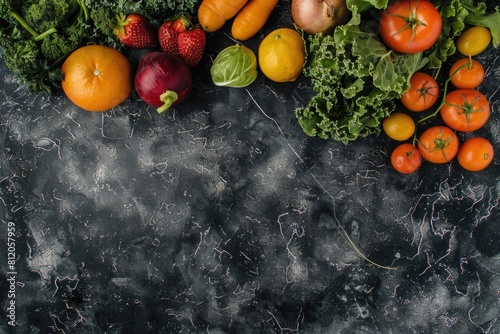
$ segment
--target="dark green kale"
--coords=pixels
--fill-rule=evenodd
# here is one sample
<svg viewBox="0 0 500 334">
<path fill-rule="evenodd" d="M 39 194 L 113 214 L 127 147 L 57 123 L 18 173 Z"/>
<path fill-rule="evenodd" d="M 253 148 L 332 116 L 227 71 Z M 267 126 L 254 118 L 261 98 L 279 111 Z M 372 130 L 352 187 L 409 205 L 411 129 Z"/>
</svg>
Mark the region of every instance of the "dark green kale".
<svg viewBox="0 0 500 334">
<path fill-rule="evenodd" d="M 22 83 L 32 91 L 45 91 L 49 92 L 60 85 L 60 66 L 63 60 L 74 50 L 85 42 L 90 30 L 88 9 L 82 0 L 35 0 L 21 2 L 13 0 L 0 0 L 0 13 L 2 18 L 0 22 L 0 41 L 1 55 L 9 69 L 19 78 Z"/>
</svg>

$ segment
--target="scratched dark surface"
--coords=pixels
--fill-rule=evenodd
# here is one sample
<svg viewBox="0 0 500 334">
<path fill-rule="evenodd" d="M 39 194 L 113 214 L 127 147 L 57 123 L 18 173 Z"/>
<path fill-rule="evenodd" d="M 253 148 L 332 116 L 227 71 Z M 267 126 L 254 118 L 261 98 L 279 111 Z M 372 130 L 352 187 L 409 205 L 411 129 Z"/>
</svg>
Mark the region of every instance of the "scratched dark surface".
<svg viewBox="0 0 500 334">
<path fill-rule="evenodd" d="M 486 82 L 478 88 L 490 99 L 493 114 L 485 127 L 476 133 L 490 139 L 498 153 L 488 170 L 476 173 L 466 172 L 454 161 L 444 166 L 425 163 L 414 175 L 402 176 L 390 168 L 389 155 L 397 143 L 378 134 L 348 144 L 308 137 L 297 124 L 293 110 L 306 104 L 312 93 L 306 78 L 290 84 L 271 83 L 261 75 L 253 85 L 240 89 L 214 87 L 208 73 L 212 58 L 224 47 L 234 44 L 225 30 L 209 36 L 207 52 L 194 77 L 194 91 L 188 101 L 160 116 L 133 93 L 125 103 L 105 113 L 88 113 L 72 105 L 62 94 L 32 94 L 18 84 L 2 63 L 0 95 L 0 216 L 2 220 L 2 240 L 6 240 L 7 223 L 14 222 L 17 232 L 16 328 L 6 325 L 7 293 L 1 292 L 0 333 L 452 333 L 500 333 L 499 157 L 500 51 L 491 49 L 476 58 L 486 65 Z M 256 50 L 259 41 L 276 26 L 291 26 L 287 2 L 281 3 L 262 32 L 246 45 Z M 0 289 L 7 291 L 7 247 L 0 246 Z M 139 56 L 128 54 L 134 64 Z M 353 244 L 367 257 L 360 257 Z"/>
</svg>

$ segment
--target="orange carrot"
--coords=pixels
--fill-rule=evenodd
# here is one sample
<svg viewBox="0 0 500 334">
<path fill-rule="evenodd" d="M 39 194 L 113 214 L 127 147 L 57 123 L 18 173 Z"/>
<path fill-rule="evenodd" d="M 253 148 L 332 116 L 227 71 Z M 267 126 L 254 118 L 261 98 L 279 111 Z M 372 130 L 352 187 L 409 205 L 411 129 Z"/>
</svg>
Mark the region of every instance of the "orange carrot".
<svg viewBox="0 0 500 334">
<path fill-rule="evenodd" d="M 213 32 L 219 29 L 223 26 L 225 22 L 235 16 L 242 7 L 246 4 L 248 0 L 203 0 L 198 10 L 197 17 L 198 15 L 198 20 L 203 30 L 207 32 Z"/>
<path fill-rule="evenodd" d="M 240 40 L 247 40 L 253 36 L 261 29 L 262 29 L 278 2 L 278 0 L 250 0 L 237 14 L 234 20 L 231 33 L 234 38 Z"/>
</svg>

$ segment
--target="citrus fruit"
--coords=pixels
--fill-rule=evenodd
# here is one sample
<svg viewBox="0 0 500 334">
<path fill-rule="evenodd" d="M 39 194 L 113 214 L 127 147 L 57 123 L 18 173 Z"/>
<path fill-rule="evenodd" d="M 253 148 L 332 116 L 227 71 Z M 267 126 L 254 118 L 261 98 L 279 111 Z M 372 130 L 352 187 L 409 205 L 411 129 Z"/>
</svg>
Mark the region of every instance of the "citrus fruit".
<svg viewBox="0 0 500 334">
<path fill-rule="evenodd" d="M 77 106 L 88 111 L 104 111 L 113 108 L 125 100 L 131 92 L 133 86 L 132 81 L 132 73 L 131 64 L 125 56 L 113 48 L 101 45 L 88 45 L 80 48 L 71 53 L 64 62 L 62 66 L 63 79 L 62 82 L 62 88 L 67 97 Z"/>
<path fill-rule="evenodd" d="M 290 28 L 278 28 L 266 36 L 259 45 L 258 54 L 258 60 L 261 70 L 265 76 L 274 81 L 279 82 L 293 82 L 298 78 L 302 71 L 305 60 L 305 49 L 302 37 L 297 31 Z"/>
</svg>

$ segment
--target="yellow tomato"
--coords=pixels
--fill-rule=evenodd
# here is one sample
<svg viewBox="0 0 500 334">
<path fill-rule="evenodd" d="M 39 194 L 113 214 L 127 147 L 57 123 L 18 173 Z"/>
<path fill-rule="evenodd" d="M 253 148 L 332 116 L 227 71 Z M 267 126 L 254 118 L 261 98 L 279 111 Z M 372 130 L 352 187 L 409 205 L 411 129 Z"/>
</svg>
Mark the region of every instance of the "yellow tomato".
<svg viewBox="0 0 500 334">
<path fill-rule="evenodd" d="M 481 26 L 474 26 L 462 32 L 462 33 L 458 38 L 456 42 L 456 46 L 459 53 L 466 56 L 474 56 L 479 54 L 485 50 L 488 46 L 492 38 L 489 29 Z"/>
<path fill-rule="evenodd" d="M 391 138 L 398 141 L 403 141 L 408 139 L 414 134 L 415 130 L 415 123 L 413 119 L 408 115 L 404 113 L 400 112 L 393 112 L 392 114 L 384 119 L 382 123 L 385 133 Z"/>
</svg>

